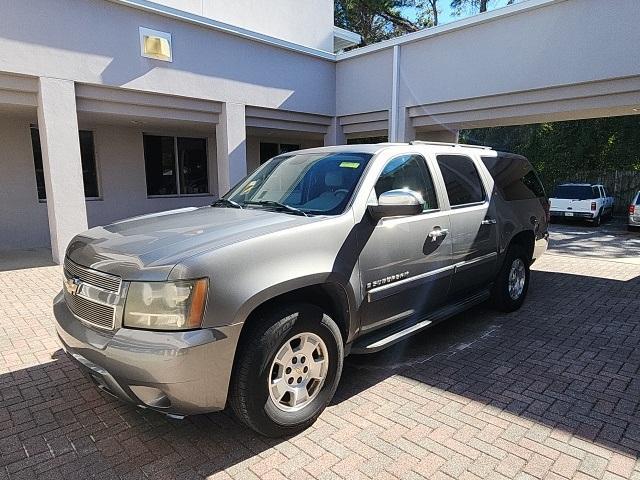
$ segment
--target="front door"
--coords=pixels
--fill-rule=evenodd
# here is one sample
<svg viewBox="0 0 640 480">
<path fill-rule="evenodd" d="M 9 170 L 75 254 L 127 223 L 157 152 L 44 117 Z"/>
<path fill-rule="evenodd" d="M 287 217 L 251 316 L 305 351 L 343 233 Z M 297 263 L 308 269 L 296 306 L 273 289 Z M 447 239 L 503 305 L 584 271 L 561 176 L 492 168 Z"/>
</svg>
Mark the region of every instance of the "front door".
<svg viewBox="0 0 640 480">
<path fill-rule="evenodd" d="M 443 177 L 449 201 L 453 249 L 453 259 L 455 266 L 450 293 L 451 297 L 467 296 L 476 290 L 492 282 L 496 273 L 498 242 L 498 221 L 495 211 L 495 206 L 491 201 L 475 161 L 467 155 L 436 155 L 437 162 Z"/>
<path fill-rule="evenodd" d="M 442 199 L 438 197 L 432 178 L 431 171 L 435 164 L 430 167 L 424 157 L 414 154 L 392 158 L 386 165 L 372 193 L 372 201 L 376 201 L 382 192 L 395 189 L 410 189 L 420 194 L 424 200 L 423 213 L 414 216 L 385 218 L 372 225 L 366 237 L 358 240 L 363 244 L 360 257 L 361 280 L 365 298 L 361 327 L 363 333 L 399 321 L 417 320 L 429 310 L 445 301 L 448 292 L 452 269 L 452 254 L 451 227 L 449 220 L 449 212 L 440 210 Z"/>
</svg>

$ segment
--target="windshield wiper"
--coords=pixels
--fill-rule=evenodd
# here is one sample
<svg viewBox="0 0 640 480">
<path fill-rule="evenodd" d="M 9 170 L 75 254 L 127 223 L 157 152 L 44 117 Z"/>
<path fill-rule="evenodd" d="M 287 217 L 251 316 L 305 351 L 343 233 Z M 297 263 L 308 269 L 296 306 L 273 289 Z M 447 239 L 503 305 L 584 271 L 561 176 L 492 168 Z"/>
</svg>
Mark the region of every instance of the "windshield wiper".
<svg viewBox="0 0 640 480">
<path fill-rule="evenodd" d="M 220 198 L 212 204 L 210 205 L 213 206 L 222 206 L 243 209 L 242 205 L 232 200 L 225 198 Z"/>
<path fill-rule="evenodd" d="M 246 201 L 245 204 L 248 205 L 254 205 L 272 207 L 282 211 L 290 212 L 298 215 L 309 216 L 307 213 L 295 207 L 282 203 L 276 201 L 266 200 L 262 200 L 260 201 Z"/>
</svg>

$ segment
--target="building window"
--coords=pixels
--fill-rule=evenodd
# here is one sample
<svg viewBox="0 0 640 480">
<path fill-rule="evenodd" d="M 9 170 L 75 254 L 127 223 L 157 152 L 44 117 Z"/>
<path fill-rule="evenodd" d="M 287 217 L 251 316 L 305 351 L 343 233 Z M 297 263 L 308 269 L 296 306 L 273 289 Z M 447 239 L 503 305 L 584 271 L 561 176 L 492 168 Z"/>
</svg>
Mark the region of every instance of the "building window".
<svg viewBox="0 0 640 480">
<path fill-rule="evenodd" d="M 144 134 L 143 138 L 147 191 L 148 196 L 183 195 L 209 194 L 207 147 L 206 139 L 202 138 L 178 137 L 150 135 Z"/>
<path fill-rule="evenodd" d="M 384 143 L 388 142 L 388 136 L 373 136 L 371 137 L 351 138 L 347 139 L 347 145 L 366 144 L 373 144 Z"/>
<path fill-rule="evenodd" d="M 94 146 L 93 132 L 86 130 L 79 130 L 79 137 L 83 178 L 85 198 L 100 198 Z M 44 176 L 41 145 L 40 140 L 39 131 L 37 127 L 31 127 L 31 136 L 38 196 L 38 200 L 46 200 L 46 190 Z"/>
<path fill-rule="evenodd" d="M 264 163 L 270 159 L 278 155 L 289 152 L 299 150 L 301 145 L 297 144 L 282 144 L 278 143 L 260 142 L 260 164 Z"/>
</svg>

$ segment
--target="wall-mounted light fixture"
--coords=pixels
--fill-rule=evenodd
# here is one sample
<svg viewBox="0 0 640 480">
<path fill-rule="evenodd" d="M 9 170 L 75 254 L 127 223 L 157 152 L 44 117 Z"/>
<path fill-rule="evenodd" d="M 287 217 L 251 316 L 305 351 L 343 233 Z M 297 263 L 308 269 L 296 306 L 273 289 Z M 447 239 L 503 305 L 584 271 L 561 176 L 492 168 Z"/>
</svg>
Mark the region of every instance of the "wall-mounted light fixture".
<svg viewBox="0 0 640 480">
<path fill-rule="evenodd" d="M 150 29 L 143 27 L 139 27 L 141 54 L 144 57 L 165 61 L 172 62 L 172 51 L 171 34 Z"/>
</svg>

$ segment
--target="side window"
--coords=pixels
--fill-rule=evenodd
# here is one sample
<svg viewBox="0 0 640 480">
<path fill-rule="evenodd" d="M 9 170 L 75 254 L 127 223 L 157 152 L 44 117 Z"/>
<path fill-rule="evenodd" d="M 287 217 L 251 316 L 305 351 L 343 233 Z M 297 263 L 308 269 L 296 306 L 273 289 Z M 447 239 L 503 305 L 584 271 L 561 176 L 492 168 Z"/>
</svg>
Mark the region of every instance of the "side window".
<svg viewBox="0 0 640 480">
<path fill-rule="evenodd" d="M 544 197 L 545 193 L 544 188 L 530 163 L 523 157 L 518 156 L 501 154 L 495 157 L 482 157 L 482 161 L 494 179 L 496 187 L 503 199 L 507 201 L 523 200 Z"/>
<path fill-rule="evenodd" d="M 437 155 L 437 161 L 443 176 L 451 207 L 459 206 L 481 202 L 485 200 L 485 193 L 483 185 L 477 169 L 473 161 L 468 157 L 460 155 Z"/>
<path fill-rule="evenodd" d="M 438 205 L 435 190 L 431 176 L 427 167 L 425 159 L 419 155 L 404 155 L 392 159 L 388 162 L 380 176 L 375 186 L 376 198 L 386 191 L 398 189 L 407 189 L 412 190 L 421 194 L 424 201 L 423 210 L 428 210 L 437 209 Z"/>
</svg>

